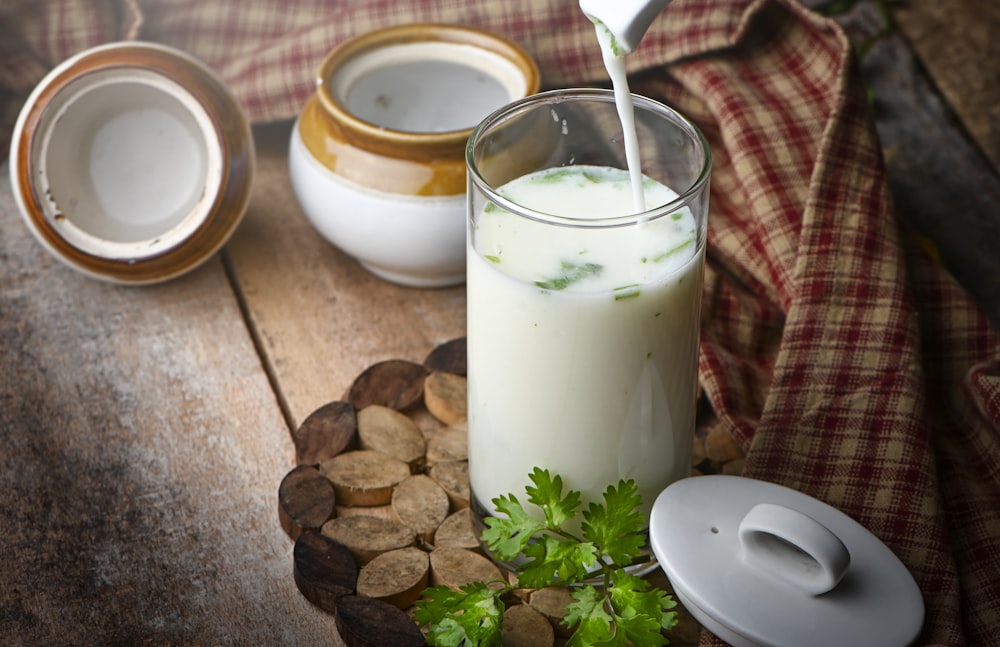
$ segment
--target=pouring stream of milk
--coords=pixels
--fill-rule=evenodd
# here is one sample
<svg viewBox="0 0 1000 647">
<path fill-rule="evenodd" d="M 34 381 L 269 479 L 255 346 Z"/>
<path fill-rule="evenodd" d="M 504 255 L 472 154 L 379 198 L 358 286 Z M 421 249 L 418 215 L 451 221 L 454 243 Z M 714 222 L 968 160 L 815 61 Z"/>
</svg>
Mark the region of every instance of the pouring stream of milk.
<svg viewBox="0 0 1000 647">
<path fill-rule="evenodd" d="M 670 0 L 626 0 L 615 2 L 604 0 L 580 0 L 581 9 L 594 23 L 604 63 L 612 83 L 618 113 L 622 124 L 627 167 L 630 173 L 634 212 L 640 213 L 646 210 L 642 179 L 642 172 L 635 127 L 634 112 L 626 74 L 625 55 L 634 50 L 657 14 L 668 4 Z"/>
<path fill-rule="evenodd" d="M 622 124 L 626 161 L 630 175 L 633 200 L 633 209 L 635 213 L 643 213 L 646 209 L 642 178 L 642 171 L 634 118 L 634 109 L 627 80 L 624 54 L 616 54 L 613 34 L 601 23 L 594 23 L 605 66 L 612 82 L 618 114 Z"/>
</svg>

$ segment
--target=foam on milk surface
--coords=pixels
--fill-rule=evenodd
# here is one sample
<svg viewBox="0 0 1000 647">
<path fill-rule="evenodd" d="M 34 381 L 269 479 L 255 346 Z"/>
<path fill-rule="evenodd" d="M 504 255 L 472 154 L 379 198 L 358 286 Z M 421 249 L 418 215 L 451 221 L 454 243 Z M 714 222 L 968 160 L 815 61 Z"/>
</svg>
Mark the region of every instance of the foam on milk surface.
<svg viewBox="0 0 1000 647">
<path fill-rule="evenodd" d="M 647 282 L 682 265 L 695 248 L 695 221 L 686 207 L 652 221 L 614 227 L 559 227 L 512 215 L 498 208 L 490 208 L 477 221 L 476 246 L 480 254 L 498 266 L 501 271 L 520 279 L 545 285 L 565 279 L 566 285 L 551 288 L 573 292 L 619 290 Z M 517 179 L 500 188 L 498 193 L 517 204 L 542 213 L 588 221 L 629 215 L 631 180 L 627 171 L 596 166 L 571 166 L 544 170 Z M 651 205 L 665 205 L 676 199 L 678 194 L 662 184 L 645 177 L 643 183 L 645 201 Z"/>
</svg>

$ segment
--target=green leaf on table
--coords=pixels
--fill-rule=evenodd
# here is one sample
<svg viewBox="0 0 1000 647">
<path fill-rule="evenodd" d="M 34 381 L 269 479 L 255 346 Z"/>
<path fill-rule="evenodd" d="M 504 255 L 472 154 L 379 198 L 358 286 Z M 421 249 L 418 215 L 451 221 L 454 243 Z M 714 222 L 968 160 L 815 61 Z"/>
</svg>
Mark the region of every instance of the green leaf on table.
<svg viewBox="0 0 1000 647">
<path fill-rule="evenodd" d="M 547 526 L 551 529 L 557 529 L 575 516 L 581 503 L 580 491 L 570 490 L 563 495 L 564 484 L 560 475 L 552 476 L 548 471 L 536 467 L 529 476 L 533 486 L 529 485 L 525 487 L 529 502 L 541 508 L 545 516 Z"/>
<path fill-rule="evenodd" d="M 605 598 L 594 586 L 586 585 L 575 589 L 570 593 L 574 601 L 567 605 L 563 623 L 568 627 L 578 626 L 576 630 L 567 643 L 567 647 L 587 647 L 594 645 L 614 644 L 607 641 L 613 640 L 612 617 L 605 608 Z"/>
<path fill-rule="evenodd" d="M 593 574 L 592 569 L 597 565 L 597 548 L 590 542 L 580 542 L 551 535 L 544 535 L 525 546 L 523 553 L 528 560 L 518 567 L 518 586 L 536 589 L 555 585 L 572 584 L 582 581 Z"/>
<path fill-rule="evenodd" d="M 593 502 L 583 514 L 585 520 L 582 526 L 584 537 L 598 545 L 604 553 L 618 566 L 627 566 L 640 556 L 646 540 L 643 533 L 644 517 L 637 509 L 641 501 L 637 487 L 633 481 L 620 481 L 618 487 L 609 486 L 605 492 L 603 505 Z"/>
<path fill-rule="evenodd" d="M 527 513 L 514 494 L 510 494 L 493 499 L 495 510 L 505 516 L 495 516 L 483 518 L 487 528 L 482 531 L 482 539 L 493 553 L 502 561 L 513 561 L 522 551 L 535 534 L 546 528 L 545 522 Z"/>
<path fill-rule="evenodd" d="M 612 573 L 609 591 L 612 606 L 615 610 L 615 621 L 617 629 L 624 632 L 633 645 L 640 647 L 647 645 L 662 645 L 667 643 L 660 630 L 669 630 L 677 624 L 677 613 L 671 610 L 678 604 L 662 590 L 652 589 L 647 581 L 635 575 L 627 573 L 623 570 L 617 570 Z"/>
<path fill-rule="evenodd" d="M 676 602 L 664 592 L 650 587 L 647 581 L 627 572 L 627 567 L 640 561 L 645 538 L 643 531 L 644 517 L 638 510 L 641 501 L 636 484 L 628 479 L 606 488 L 602 503 L 591 503 L 583 513 L 582 540 L 563 526 L 575 518 L 581 503 L 579 491 L 564 492 L 563 478 L 536 467 L 529 476 L 531 484 L 525 488 L 528 503 L 542 511 L 544 519 L 528 513 L 513 493 L 493 500 L 498 516 L 484 519 L 487 526 L 481 538 L 501 561 L 517 562 L 518 587 L 537 589 L 555 585 L 575 584 L 563 623 L 576 628 L 567 645 L 574 647 L 653 647 L 668 643 L 662 632 L 677 625 Z M 442 586 L 426 590 L 424 599 L 418 601 L 414 619 L 427 628 L 427 643 L 441 647 L 501 646 L 502 599 L 514 586 L 504 582 L 463 586 L 459 592 Z M 592 577 L 602 577 L 604 586 L 599 589 L 583 582 Z"/>
<path fill-rule="evenodd" d="M 499 598 L 507 589 L 501 586 L 491 588 L 486 582 L 477 582 L 460 587 L 458 591 L 442 585 L 426 589 L 423 598 L 415 603 L 414 620 L 422 626 L 428 627 L 427 642 L 431 645 L 445 647 L 458 647 L 462 645 L 476 645 L 484 647 L 500 647 L 500 628 L 505 607 Z"/>
</svg>

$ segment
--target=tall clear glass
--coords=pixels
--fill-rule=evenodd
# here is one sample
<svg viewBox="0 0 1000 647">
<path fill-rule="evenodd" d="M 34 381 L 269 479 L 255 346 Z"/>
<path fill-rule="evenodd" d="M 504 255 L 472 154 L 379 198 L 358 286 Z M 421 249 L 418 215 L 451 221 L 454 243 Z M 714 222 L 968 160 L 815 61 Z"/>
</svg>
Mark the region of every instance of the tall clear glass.
<svg viewBox="0 0 1000 647">
<path fill-rule="evenodd" d="M 644 97 L 632 96 L 643 177 L 638 203 L 627 170 L 622 128 L 612 91 L 584 89 L 546 92 L 513 103 L 492 114 L 473 132 L 467 147 L 468 184 L 467 285 L 468 301 L 469 465 L 473 504 L 482 515 L 494 513 L 493 498 L 510 493 L 523 497 L 529 474 L 537 465 L 563 477 L 566 487 L 581 491 L 584 501 L 599 500 L 606 487 L 626 478 L 637 482 L 647 516 L 655 497 L 669 484 L 690 474 L 697 393 L 697 358 L 711 160 L 710 148 L 697 128 L 675 110 Z"/>
</svg>

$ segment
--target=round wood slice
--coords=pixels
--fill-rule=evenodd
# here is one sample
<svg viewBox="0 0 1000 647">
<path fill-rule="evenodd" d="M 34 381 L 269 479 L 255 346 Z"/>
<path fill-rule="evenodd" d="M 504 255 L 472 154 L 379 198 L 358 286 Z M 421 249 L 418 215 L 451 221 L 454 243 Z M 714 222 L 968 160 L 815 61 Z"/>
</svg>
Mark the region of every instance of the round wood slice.
<svg viewBox="0 0 1000 647">
<path fill-rule="evenodd" d="M 433 545 L 437 548 L 449 547 L 460 548 L 476 551 L 481 551 L 482 547 L 479 537 L 473 526 L 471 508 L 464 508 L 450 515 L 443 521 L 434 534 Z"/>
<path fill-rule="evenodd" d="M 392 605 L 377 599 L 350 595 L 339 597 L 337 602 L 336 623 L 339 634 L 347 647 L 422 647 L 425 643 L 425 638 L 415 622 L 403 611 Z"/>
<path fill-rule="evenodd" d="M 424 384 L 424 402 L 429 412 L 441 421 L 447 424 L 452 424 L 467 418 L 467 382 L 466 377 L 446 372 L 436 371 L 430 373 L 426 378 Z"/>
<path fill-rule="evenodd" d="M 547 619 L 558 636 L 565 637 L 571 636 L 576 627 L 568 627 L 562 622 L 566 615 L 567 606 L 573 601 L 569 589 L 562 587 L 550 587 L 534 591 L 529 596 L 529 605 Z"/>
<path fill-rule="evenodd" d="M 395 513 L 402 523 L 414 531 L 423 542 L 430 543 L 435 532 L 448 515 L 450 507 L 449 498 L 442 488 L 431 478 L 421 473 L 409 477 L 398 484 L 393 491 L 391 504 Z"/>
<path fill-rule="evenodd" d="M 721 474 L 737 476 L 742 475 L 745 465 L 745 458 L 739 458 L 727 462 L 721 466 Z"/>
<path fill-rule="evenodd" d="M 421 400 L 423 392 L 423 382 L 428 370 L 425 366 L 404 360 L 394 359 L 379 362 L 367 368 L 356 379 L 348 391 L 347 399 L 358 411 L 372 404 L 378 404 L 402 411 Z"/>
<path fill-rule="evenodd" d="M 340 453 L 353 448 L 356 442 L 357 421 L 354 408 L 349 402 L 335 401 L 322 406 L 307 417 L 293 434 L 293 441 L 296 451 L 296 460 L 298 464 L 315 465 Z"/>
<path fill-rule="evenodd" d="M 391 505 L 375 506 L 367 506 L 363 507 L 357 506 L 348 506 L 338 505 L 336 508 L 335 516 L 339 517 L 356 516 L 368 516 L 379 517 L 396 521 L 400 521 L 393 510 Z"/>
<path fill-rule="evenodd" d="M 429 438 L 447 426 L 429 413 L 423 405 L 417 405 L 405 411 L 406 416 L 412 420 L 420 430 L 425 438 Z"/>
<path fill-rule="evenodd" d="M 425 460 L 428 465 L 433 465 L 442 462 L 468 460 L 468 432 L 466 423 L 462 421 L 442 429 L 436 433 L 428 440 Z"/>
<path fill-rule="evenodd" d="M 415 542 L 415 533 L 400 522 L 379 517 L 357 515 L 332 519 L 323 525 L 321 531 L 323 535 L 341 543 L 348 548 L 358 564 L 363 566 L 379 555 L 392 550 L 413 546 Z"/>
<path fill-rule="evenodd" d="M 705 440 L 705 451 L 708 458 L 715 463 L 721 464 L 744 457 L 744 452 L 731 435 L 721 424 L 716 424 L 709 428 Z"/>
<path fill-rule="evenodd" d="M 423 362 L 426 367 L 433 371 L 442 371 L 459 375 L 467 375 L 467 341 L 465 337 L 460 337 L 441 344 L 431 351 Z"/>
<path fill-rule="evenodd" d="M 305 598 L 318 607 L 330 613 L 335 613 L 336 600 L 341 596 L 355 593 L 359 571 L 358 566 L 353 556 L 346 546 L 330 538 L 314 532 L 307 532 L 300 535 L 296 541 L 293 550 L 293 574 L 296 585 Z"/>
<path fill-rule="evenodd" d="M 526 604 L 518 604 L 510 607 L 504 613 L 501 631 L 501 644 L 505 647 L 553 647 L 555 640 L 554 630 L 547 618 Z"/>
<path fill-rule="evenodd" d="M 409 547 L 387 552 L 377 556 L 361 568 L 357 583 L 357 594 L 378 599 L 391 604 L 401 609 L 406 609 L 418 599 L 429 582 L 429 559 L 427 553 L 419 548 Z"/>
<path fill-rule="evenodd" d="M 470 550 L 450 547 L 442 547 L 431 551 L 430 556 L 431 575 L 430 580 L 432 586 L 443 585 L 456 589 L 467 584 L 483 581 L 487 583 L 503 579 L 503 575 L 497 566 L 491 560 L 480 554 Z"/>
<path fill-rule="evenodd" d="M 336 500 L 333 484 L 312 465 L 299 465 L 290 471 L 283 479 L 279 487 L 278 508 L 280 521 L 285 531 L 292 539 L 296 539 L 303 532 L 309 530 L 317 530 L 334 515 Z"/>
<path fill-rule="evenodd" d="M 698 432 L 693 436 L 692 461 L 692 465 L 697 466 L 707 459 L 706 447 L 704 438 L 705 434 Z"/>
<path fill-rule="evenodd" d="M 410 466 L 405 462 L 380 452 L 368 450 L 358 450 L 343 453 L 320 463 L 319 471 L 333 483 L 338 503 L 346 505 L 369 506 L 390 504 L 393 488 L 411 474 Z"/>
<path fill-rule="evenodd" d="M 358 438 L 361 449 L 381 452 L 413 466 L 423 460 L 426 450 L 426 441 L 419 427 L 410 417 L 393 409 L 379 405 L 371 405 L 358 411 Z"/>
<path fill-rule="evenodd" d="M 446 493 L 451 503 L 452 510 L 456 510 L 469 507 L 470 497 L 470 487 L 467 461 L 449 461 L 435 464 L 430 469 L 429 474 L 442 488 Z"/>
</svg>

